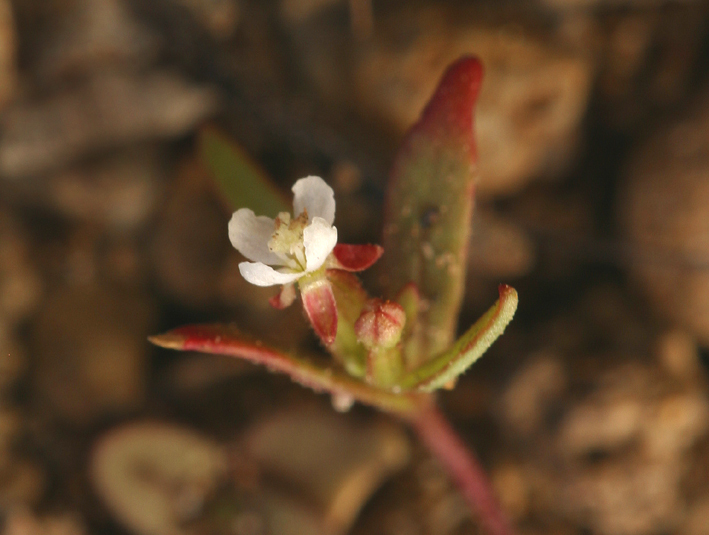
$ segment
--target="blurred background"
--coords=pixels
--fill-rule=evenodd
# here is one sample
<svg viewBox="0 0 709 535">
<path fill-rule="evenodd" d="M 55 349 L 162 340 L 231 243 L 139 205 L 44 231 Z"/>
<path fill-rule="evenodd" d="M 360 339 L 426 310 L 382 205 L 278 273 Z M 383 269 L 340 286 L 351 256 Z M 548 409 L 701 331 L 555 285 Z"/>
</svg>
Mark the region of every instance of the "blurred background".
<svg viewBox="0 0 709 535">
<path fill-rule="evenodd" d="M 445 474 L 401 424 L 362 407 L 336 415 L 329 400 L 256 368 L 229 359 L 157 350 L 145 337 L 188 322 L 231 321 L 267 342 L 291 349 L 318 350 L 298 306 L 275 312 L 266 301 L 275 291 L 253 287 L 241 280 L 226 230 L 230 212 L 197 152 L 199 131 L 205 124 L 217 125 L 287 191 L 297 177 L 321 174 L 336 189 L 338 234 L 347 243 L 378 242 L 387 170 L 404 130 L 415 120 L 447 64 L 463 54 L 479 54 L 487 71 L 476 116 L 481 173 L 461 327 L 466 328 L 493 303 L 501 281 L 518 288 L 521 308 L 507 332 L 440 402 L 456 427 L 481 457 L 503 505 L 523 534 L 709 535 L 709 2 L 697 0 L 523 0 L 463 2 L 340 0 L 0 0 L 0 532 L 9 535 L 134 534 L 138 535 L 475 534 L 481 531 Z"/>
</svg>

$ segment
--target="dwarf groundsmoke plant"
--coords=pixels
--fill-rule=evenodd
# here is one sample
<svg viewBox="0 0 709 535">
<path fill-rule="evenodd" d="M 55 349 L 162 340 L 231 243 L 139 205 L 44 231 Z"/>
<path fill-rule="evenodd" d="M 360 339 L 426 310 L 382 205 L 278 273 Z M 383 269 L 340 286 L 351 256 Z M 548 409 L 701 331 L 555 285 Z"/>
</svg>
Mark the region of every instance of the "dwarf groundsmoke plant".
<svg viewBox="0 0 709 535">
<path fill-rule="evenodd" d="M 411 128 L 396 156 L 390 178 L 385 209 L 384 246 L 337 244 L 334 194 L 321 178 L 311 176 L 297 181 L 293 187 L 293 213 L 279 211 L 275 218 L 256 215 L 249 206 L 237 207 L 228 226 L 231 242 L 248 260 L 238 266 L 245 280 L 260 286 L 281 285 L 280 292 L 269 301 L 278 309 L 292 304 L 299 293 L 306 316 L 334 363 L 327 366 L 315 364 L 306 357 L 263 345 L 231 325 L 186 326 L 151 338 L 154 343 L 168 348 L 228 355 L 259 363 L 317 391 L 330 393 L 340 408 L 349 406 L 348 400 L 368 404 L 408 422 L 446 468 L 490 535 L 513 533 L 495 501 L 489 483 L 478 462 L 438 410 L 431 392 L 444 387 L 449 388 L 489 347 L 513 318 L 517 303 L 517 292 L 506 284 L 499 287 L 500 299 L 456 341 L 455 332 L 461 301 L 477 171 L 473 114 L 482 78 L 482 67 L 477 59 L 465 56 L 449 67 L 419 121 Z M 372 266 L 384 254 L 381 279 L 387 295 L 372 298 L 353 273 Z M 272 187 L 256 179 L 254 189 L 261 193 L 255 200 L 267 206 L 284 206 Z M 232 178 L 222 165 L 214 168 L 222 187 Z M 237 183 L 236 190 L 248 194 L 249 187 Z M 219 142 L 209 132 L 208 147 Z"/>
</svg>

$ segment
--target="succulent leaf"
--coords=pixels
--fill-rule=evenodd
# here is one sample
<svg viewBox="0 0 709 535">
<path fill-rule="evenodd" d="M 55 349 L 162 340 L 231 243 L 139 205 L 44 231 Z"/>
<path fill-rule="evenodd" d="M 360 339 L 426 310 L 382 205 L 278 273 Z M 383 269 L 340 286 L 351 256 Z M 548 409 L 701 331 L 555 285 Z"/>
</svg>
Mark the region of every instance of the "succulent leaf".
<svg viewBox="0 0 709 535">
<path fill-rule="evenodd" d="M 506 285 L 500 285 L 499 290 L 500 297 L 496 303 L 464 334 L 460 337 L 450 349 L 435 357 L 410 373 L 400 381 L 399 386 L 405 390 L 413 388 L 424 391 L 432 391 L 443 387 L 463 373 L 479 358 L 502 333 L 511 320 L 517 308 L 518 298 L 517 292 L 511 287 Z"/>
<path fill-rule="evenodd" d="M 225 355 L 235 357 L 266 366 L 269 370 L 289 375 L 293 381 L 319 392 L 327 392 L 337 395 L 349 396 L 362 403 L 370 405 L 405 418 L 413 417 L 424 403 L 430 403 L 428 396 L 412 394 L 405 395 L 397 394 L 374 388 L 331 367 L 320 366 L 303 358 L 267 346 L 246 336 L 234 327 L 229 325 L 214 324 L 185 326 L 162 334 L 150 337 L 151 342 L 161 347 L 172 349 Z"/>
<path fill-rule="evenodd" d="M 273 183 L 266 173 L 241 147 L 213 128 L 205 128 L 200 132 L 199 141 L 199 149 L 202 158 L 211 171 L 222 194 L 232 209 L 247 207 L 259 214 L 263 214 L 273 218 L 280 212 L 290 212 L 291 203 L 278 186 Z"/>
<path fill-rule="evenodd" d="M 387 194 L 384 232 L 383 281 L 391 297 L 408 283 L 413 282 L 418 287 L 421 298 L 418 328 L 412 333 L 417 339 L 406 344 L 407 368 L 415 368 L 450 345 L 454 337 L 464 284 L 465 266 L 477 171 L 473 124 L 473 110 L 482 80 L 482 66 L 476 58 L 463 57 L 448 68 L 431 100 L 419 120 L 408 133 L 394 161 Z"/>
</svg>

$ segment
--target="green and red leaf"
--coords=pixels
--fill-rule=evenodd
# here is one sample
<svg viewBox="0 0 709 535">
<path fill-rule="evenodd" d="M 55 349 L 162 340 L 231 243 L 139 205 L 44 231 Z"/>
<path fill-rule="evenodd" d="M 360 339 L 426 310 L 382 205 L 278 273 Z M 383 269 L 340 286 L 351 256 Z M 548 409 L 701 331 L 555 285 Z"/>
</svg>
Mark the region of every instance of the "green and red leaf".
<svg viewBox="0 0 709 535">
<path fill-rule="evenodd" d="M 511 287 L 506 285 L 499 285 L 499 299 L 466 333 L 459 338 L 451 348 L 409 373 L 399 384 L 403 390 L 416 389 L 426 391 L 432 391 L 443 387 L 463 373 L 478 359 L 504 331 L 506 327 L 512 319 L 517 308 L 518 298 L 517 292 Z"/>
<path fill-rule="evenodd" d="M 293 381 L 319 392 L 349 396 L 362 403 L 373 406 L 390 413 L 406 418 L 416 414 L 422 405 L 431 401 L 425 396 L 412 394 L 402 395 L 374 388 L 341 372 L 337 368 L 320 366 L 308 360 L 268 346 L 243 334 L 233 326 L 219 324 L 183 326 L 163 334 L 150 337 L 151 342 L 161 347 L 177 350 L 217 354 L 240 358 L 256 364 L 263 365 L 270 370 L 288 375 Z"/>
<path fill-rule="evenodd" d="M 406 345 L 407 366 L 412 369 L 445 350 L 453 341 L 463 291 L 467 250 L 474 199 L 474 188 L 478 175 L 473 126 L 473 112 L 482 80 L 482 66 L 475 57 L 463 57 L 448 68 L 431 100 L 416 123 L 408 133 L 394 161 L 387 193 L 384 229 L 383 281 L 391 297 L 409 282 L 418 287 L 423 305 L 420 309 L 417 327 L 413 334 L 416 338 Z"/>
</svg>

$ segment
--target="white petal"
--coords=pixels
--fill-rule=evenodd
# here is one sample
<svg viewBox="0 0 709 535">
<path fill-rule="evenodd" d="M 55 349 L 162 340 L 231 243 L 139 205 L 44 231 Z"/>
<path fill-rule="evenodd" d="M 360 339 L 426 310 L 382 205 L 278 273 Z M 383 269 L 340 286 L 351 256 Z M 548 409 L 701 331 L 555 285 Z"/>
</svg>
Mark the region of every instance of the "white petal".
<svg viewBox="0 0 709 535">
<path fill-rule="evenodd" d="M 267 244 L 275 230 L 275 224 L 274 220 L 265 216 L 256 216 L 251 209 L 242 208 L 234 212 L 228 226 L 230 240 L 233 246 L 246 257 L 251 260 L 272 265 L 283 265 L 284 261 L 278 256 L 270 251 Z"/>
<path fill-rule="evenodd" d="M 284 273 L 277 271 L 270 267 L 260 262 L 241 262 L 239 266 L 240 274 L 250 283 L 259 286 L 269 286 L 286 284 L 294 281 L 302 276 L 305 272 L 292 272 Z"/>
<path fill-rule="evenodd" d="M 323 219 L 319 217 L 315 217 L 310 225 L 305 228 L 303 232 L 303 240 L 307 264 L 306 268 L 306 272 L 311 272 L 321 267 L 325 260 L 337 243 L 337 229 L 329 224 Z"/>
<path fill-rule="evenodd" d="M 303 209 L 307 209 L 309 219 L 312 223 L 314 217 L 319 217 L 325 220 L 329 225 L 333 225 L 335 214 L 335 205 L 334 192 L 330 186 L 321 178 L 316 176 L 309 176 L 299 180 L 293 185 L 292 190 L 294 194 L 294 214 L 296 217 L 302 213 Z"/>
</svg>

